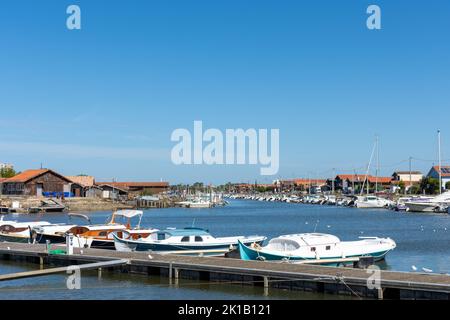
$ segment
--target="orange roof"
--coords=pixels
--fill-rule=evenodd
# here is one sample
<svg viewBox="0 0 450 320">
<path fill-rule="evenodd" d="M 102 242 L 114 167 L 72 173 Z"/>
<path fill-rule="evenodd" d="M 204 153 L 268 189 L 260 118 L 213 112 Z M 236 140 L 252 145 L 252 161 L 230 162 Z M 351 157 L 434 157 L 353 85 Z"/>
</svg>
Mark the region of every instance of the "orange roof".
<svg viewBox="0 0 450 320">
<path fill-rule="evenodd" d="M 369 176 L 368 179 L 370 183 L 375 183 L 375 182 L 387 184 L 392 182 L 392 177 L 377 177 Z"/>
<path fill-rule="evenodd" d="M 51 170 L 47 169 L 33 169 L 31 170 L 27 170 L 20 173 L 15 176 L 10 178 L 3 182 L 22 182 L 24 183 L 30 180 L 47 172 Z"/>
<path fill-rule="evenodd" d="M 443 177 L 450 177 L 450 166 L 441 166 L 441 175 Z M 434 166 L 433 168 L 438 174 L 439 172 L 439 166 Z M 445 169 L 444 172 L 442 169 Z"/>
<path fill-rule="evenodd" d="M 120 188 L 141 187 L 145 188 L 148 187 L 168 187 L 170 183 L 166 182 L 98 182 L 95 184 L 100 185 L 105 185 L 116 186 Z"/>
<path fill-rule="evenodd" d="M 327 182 L 327 180 L 323 179 L 293 179 L 294 183 L 298 185 L 307 185 L 326 184 Z"/>
<path fill-rule="evenodd" d="M 361 174 L 341 174 L 336 177 L 340 178 L 342 180 L 346 180 L 358 182 L 361 181 L 361 182 L 365 180 L 366 178 L 366 176 Z"/>
</svg>

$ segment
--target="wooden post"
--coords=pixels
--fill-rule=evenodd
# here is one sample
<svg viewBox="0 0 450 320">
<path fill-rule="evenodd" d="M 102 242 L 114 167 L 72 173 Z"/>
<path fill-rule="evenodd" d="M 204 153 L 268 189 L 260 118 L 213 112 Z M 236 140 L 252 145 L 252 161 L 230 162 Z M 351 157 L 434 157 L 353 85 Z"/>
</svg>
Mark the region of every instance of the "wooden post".
<svg viewBox="0 0 450 320">
<path fill-rule="evenodd" d="M 101 278 L 102 276 L 102 268 L 98 268 L 98 278 Z"/>
<path fill-rule="evenodd" d="M 171 286 L 172 282 L 172 262 L 170 262 L 169 267 L 169 283 Z"/>
<path fill-rule="evenodd" d="M 269 278 L 266 276 L 264 276 L 264 296 L 268 296 L 269 292 Z"/>
<path fill-rule="evenodd" d="M 40 258 L 39 256 L 40 264 L 40 269 L 43 269 L 44 267 L 44 260 L 42 256 Z"/>
<path fill-rule="evenodd" d="M 174 269 L 175 277 L 175 285 L 178 286 L 179 282 L 179 269 L 177 268 Z"/>
</svg>

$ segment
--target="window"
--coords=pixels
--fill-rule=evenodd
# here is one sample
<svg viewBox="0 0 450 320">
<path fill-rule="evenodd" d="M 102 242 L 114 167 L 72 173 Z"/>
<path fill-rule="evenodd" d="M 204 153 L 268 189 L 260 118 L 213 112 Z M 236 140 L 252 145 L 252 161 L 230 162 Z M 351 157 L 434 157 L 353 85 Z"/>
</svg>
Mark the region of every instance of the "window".
<svg viewBox="0 0 450 320">
<path fill-rule="evenodd" d="M 311 247 L 311 252 L 315 252 L 316 251 L 316 247 Z"/>
<path fill-rule="evenodd" d="M 189 242 L 189 236 L 184 236 L 181 240 L 181 242 Z"/>
<path fill-rule="evenodd" d="M 158 233 L 157 236 L 157 240 L 164 240 L 168 237 L 166 237 L 166 233 Z"/>
<path fill-rule="evenodd" d="M 203 240 L 203 238 L 199 236 L 195 236 L 195 242 L 202 242 Z"/>
<path fill-rule="evenodd" d="M 326 250 L 331 250 L 331 246 L 326 246 Z"/>
<path fill-rule="evenodd" d="M 105 237 L 107 234 L 107 232 L 105 231 L 103 231 L 99 233 L 100 238 L 101 237 Z"/>
</svg>

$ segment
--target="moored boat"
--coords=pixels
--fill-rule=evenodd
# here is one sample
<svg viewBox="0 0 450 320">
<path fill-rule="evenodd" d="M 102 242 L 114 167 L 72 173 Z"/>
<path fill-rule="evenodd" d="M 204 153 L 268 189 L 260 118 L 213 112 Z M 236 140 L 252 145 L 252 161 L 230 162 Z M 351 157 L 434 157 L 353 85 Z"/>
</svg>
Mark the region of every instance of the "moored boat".
<svg viewBox="0 0 450 320">
<path fill-rule="evenodd" d="M 239 248 L 241 259 L 245 260 L 282 261 L 301 261 L 314 260 L 319 262 L 317 264 L 336 265 L 336 259 L 357 258 L 370 256 L 376 261 L 384 259 L 386 255 L 396 247 L 395 242 L 389 238 L 367 237 L 362 238 L 356 241 L 342 241 L 334 235 L 318 233 L 304 233 L 302 234 L 296 234 L 280 236 L 269 241 L 267 245 L 262 247 L 256 244 L 249 245 L 239 242 Z"/>
<path fill-rule="evenodd" d="M 113 234 L 116 251 L 122 251 L 126 252 L 133 251 L 148 251 L 160 253 L 166 253 L 175 252 L 181 254 L 184 252 L 187 254 L 197 254 L 202 253 L 209 256 L 218 256 L 223 255 L 231 249 L 237 247 L 239 241 L 246 244 L 256 243 L 260 244 L 267 238 L 262 236 L 253 236 L 217 237 L 213 237 L 206 229 L 196 228 L 174 229 L 161 230 L 136 240 L 128 239 L 126 235 L 121 237 L 117 234 Z"/>
<path fill-rule="evenodd" d="M 369 196 L 359 197 L 355 202 L 355 207 L 360 208 L 387 208 L 393 204 L 393 202 L 387 199 L 375 196 L 371 196 L 367 195 Z"/>
<path fill-rule="evenodd" d="M 27 222 L 5 221 L 2 219 L 0 222 L 0 241 L 5 242 L 33 243 L 33 239 L 31 229 L 36 226 L 45 225 L 49 224 L 49 222 L 43 221 Z"/>
</svg>

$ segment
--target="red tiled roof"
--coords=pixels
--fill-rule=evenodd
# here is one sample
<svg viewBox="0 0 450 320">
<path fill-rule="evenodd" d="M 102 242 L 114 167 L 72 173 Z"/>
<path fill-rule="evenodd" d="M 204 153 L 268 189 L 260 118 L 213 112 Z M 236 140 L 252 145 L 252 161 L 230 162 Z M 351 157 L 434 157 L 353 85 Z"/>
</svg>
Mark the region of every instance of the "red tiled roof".
<svg viewBox="0 0 450 320">
<path fill-rule="evenodd" d="M 366 176 L 361 174 L 341 174 L 336 177 L 339 178 L 342 180 L 346 180 L 358 182 L 360 181 L 363 182 L 366 178 Z"/>
<path fill-rule="evenodd" d="M 20 173 L 15 176 L 10 178 L 3 182 L 20 182 L 24 183 L 30 180 L 47 172 L 51 170 L 47 169 L 32 169 L 30 170 L 26 170 Z"/>
<path fill-rule="evenodd" d="M 293 179 L 294 183 L 298 185 L 315 185 L 319 184 L 319 185 L 328 183 L 327 182 L 327 180 L 323 179 Z"/>
<path fill-rule="evenodd" d="M 114 186 L 122 188 L 139 187 L 143 188 L 152 187 L 164 187 L 164 188 L 169 186 L 169 182 L 96 182 L 97 185 L 107 185 Z"/>
<path fill-rule="evenodd" d="M 441 176 L 444 177 L 450 177 L 450 173 L 448 173 L 442 172 L 442 169 L 446 169 L 446 171 L 450 172 L 450 166 L 441 166 Z M 434 166 L 433 168 L 438 174 L 439 172 L 439 166 Z"/>
<path fill-rule="evenodd" d="M 369 176 L 368 179 L 370 183 L 374 183 L 376 182 L 384 184 L 388 184 L 392 182 L 392 177 L 379 177 Z"/>
</svg>

